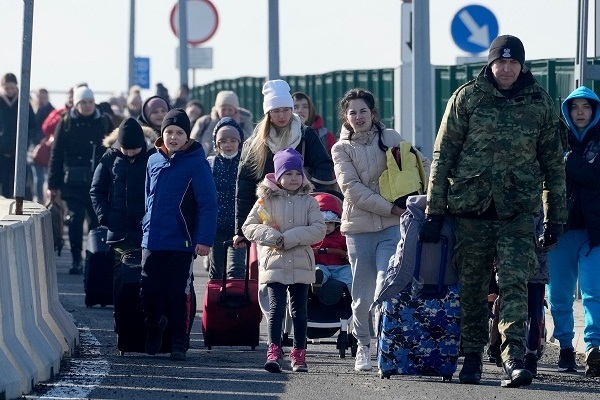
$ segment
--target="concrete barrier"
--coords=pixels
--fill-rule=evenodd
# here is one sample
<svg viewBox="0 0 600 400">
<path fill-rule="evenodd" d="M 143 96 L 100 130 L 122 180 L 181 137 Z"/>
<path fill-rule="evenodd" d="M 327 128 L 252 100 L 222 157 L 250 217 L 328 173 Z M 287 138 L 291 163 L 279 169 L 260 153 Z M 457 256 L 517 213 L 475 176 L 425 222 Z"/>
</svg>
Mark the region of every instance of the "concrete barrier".
<svg viewBox="0 0 600 400">
<path fill-rule="evenodd" d="M 52 223 L 51 216 L 45 207 L 37 203 L 27 202 L 24 205 L 23 214 L 32 216 L 35 228 L 34 244 L 32 248 L 37 257 L 37 270 L 39 294 L 41 316 L 46 322 L 62 346 L 64 356 L 70 356 L 79 343 L 79 333 L 70 316 L 64 309 L 59 300 L 57 279 L 55 254 L 53 246 Z"/>
<path fill-rule="evenodd" d="M 36 378 L 38 375 L 37 368 L 34 360 L 22 344 L 18 336 L 16 319 L 20 317 L 15 311 L 15 298 L 18 302 L 18 296 L 15 277 L 11 276 L 10 259 L 10 254 L 12 251 L 9 246 L 12 242 L 10 238 L 8 229 L 0 227 L 0 311 L 1 331 L 0 351 L 9 359 L 12 366 L 19 376 L 20 391 L 18 395 L 31 391 L 36 382 Z M 15 397 L 7 393 L 6 398 L 13 398 Z M 0 392 L 6 391 L 3 387 Z M 12 295 L 16 293 L 16 297 Z"/>
<path fill-rule="evenodd" d="M 9 215 L 14 213 L 15 204 L 15 200 L 11 199 L 8 199 L 4 197 L 0 196 L 0 218 L 1 218 L 6 215 Z"/>
<path fill-rule="evenodd" d="M 56 276 L 56 265 L 52 242 L 51 216 L 43 206 L 28 202 L 24 204 L 24 215 L 6 215 L 14 211 L 14 201 L 0 198 L 0 399 L 20 398 L 23 393 L 29 393 L 35 384 L 51 378 L 59 371 L 61 356 L 72 354 L 78 343 L 78 331 L 70 317 L 60 304 L 58 297 L 58 288 Z"/>
</svg>

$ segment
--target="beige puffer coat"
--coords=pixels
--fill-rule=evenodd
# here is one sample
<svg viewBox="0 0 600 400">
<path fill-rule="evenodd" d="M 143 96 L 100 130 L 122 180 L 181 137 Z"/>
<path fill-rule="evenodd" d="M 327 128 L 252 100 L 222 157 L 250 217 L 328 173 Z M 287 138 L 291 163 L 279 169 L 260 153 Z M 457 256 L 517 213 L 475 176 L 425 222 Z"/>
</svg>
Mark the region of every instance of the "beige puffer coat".
<svg viewBox="0 0 600 400">
<path fill-rule="evenodd" d="M 291 194 L 286 190 L 279 188 L 275 182 L 274 173 L 269 173 L 257 188 L 257 197 L 264 200 L 264 207 L 269 213 L 274 221 L 269 225 L 277 225 L 278 229 L 262 223 L 258 211 L 259 207 L 258 202 L 254 205 L 242 228 L 245 237 L 249 240 L 257 243 L 259 266 L 259 283 L 272 283 L 276 282 L 288 285 L 298 283 L 309 284 L 315 282 L 315 264 L 314 255 L 311 245 L 320 241 L 325 237 L 326 227 L 317 202 L 309 193 L 313 187 L 305 177 L 303 185 L 296 194 Z"/>
<path fill-rule="evenodd" d="M 341 232 L 345 234 L 376 232 L 395 225 L 399 225 L 399 217 L 391 213 L 393 204 L 382 197 L 379 193 L 379 178 L 383 171 L 387 168 L 385 152 L 378 147 L 378 132 L 375 124 L 370 132 L 362 133 L 353 133 L 350 141 L 350 132 L 343 127 L 340 135 L 340 139 L 332 148 L 332 156 L 334 163 L 334 168 L 338 183 L 344 196 Z M 392 129 L 383 129 L 381 134 L 383 144 L 388 147 L 396 146 L 404 140 L 400 134 Z M 426 174 L 429 174 L 430 161 L 420 153 Z"/>
</svg>

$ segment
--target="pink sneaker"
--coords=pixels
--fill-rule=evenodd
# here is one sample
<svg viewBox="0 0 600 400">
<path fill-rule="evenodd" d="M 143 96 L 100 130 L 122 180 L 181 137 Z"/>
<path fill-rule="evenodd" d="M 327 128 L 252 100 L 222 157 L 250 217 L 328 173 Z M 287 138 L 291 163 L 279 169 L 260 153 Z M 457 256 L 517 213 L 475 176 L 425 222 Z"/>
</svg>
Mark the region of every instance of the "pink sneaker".
<svg viewBox="0 0 600 400">
<path fill-rule="evenodd" d="M 267 351 L 267 360 L 264 366 L 265 370 L 266 370 L 272 373 L 281 373 L 281 363 L 283 359 L 283 354 L 281 348 L 275 344 L 271 343 Z"/>
<path fill-rule="evenodd" d="M 294 372 L 308 372 L 308 367 L 305 361 L 306 351 L 305 349 L 293 349 L 290 354 L 291 365 Z"/>
</svg>

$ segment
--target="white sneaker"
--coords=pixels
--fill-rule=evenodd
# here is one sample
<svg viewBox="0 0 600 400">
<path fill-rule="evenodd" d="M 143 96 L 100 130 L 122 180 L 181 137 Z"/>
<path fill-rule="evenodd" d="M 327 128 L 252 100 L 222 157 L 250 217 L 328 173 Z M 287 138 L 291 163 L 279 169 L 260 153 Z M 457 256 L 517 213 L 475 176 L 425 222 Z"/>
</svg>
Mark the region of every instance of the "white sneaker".
<svg viewBox="0 0 600 400">
<path fill-rule="evenodd" d="M 372 368 L 371 355 L 370 351 L 370 347 L 368 346 L 359 345 L 357 351 L 355 359 L 355 371 L 370 371 Z"/>
</svg>

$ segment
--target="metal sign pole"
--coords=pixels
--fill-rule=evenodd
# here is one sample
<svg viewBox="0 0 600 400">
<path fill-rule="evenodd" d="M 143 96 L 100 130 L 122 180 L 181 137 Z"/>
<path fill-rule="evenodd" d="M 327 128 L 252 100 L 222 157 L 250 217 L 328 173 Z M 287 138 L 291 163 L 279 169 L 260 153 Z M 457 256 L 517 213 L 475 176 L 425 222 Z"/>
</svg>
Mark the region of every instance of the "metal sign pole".
<svg viewBox="0 0 600 400">
<path fill-rule="evenodd" d="M 413 41 L 413 83 L 412 87 L 413 95 L 413 143 L 426 157 L 431 158 L 433 150 L 434 134 L 432 110 L 434 110 L 433 99 L 432 70 L 430 60 L 430 41 L 429 18 L 429 0 L 413 1 L 413 33 L 412 37 Z"/>
<path fill-rule="evenodd" d="M 178 0 L 179 18 L 179 49 L 180 47 L 179 56 L 180 80 L 180 85 L 188 84 L 188 53 L 187 8 L 187 0 Z"/>
<path fill-rule="evenodd" d="M 269 53 L 268 79 L 271 80 L 280 78 L 279 53 L 279 21 L 278 0 L 269 0 L 268 5 L 268 22 L 269 42 L 268 51 Z"/>
<path fill-rule="evenodd" d="M 588 16 L 588 0 L 579 0 L 578 5 L 578 35 L 577 46 L 574 69 L 574 88 L 584 85 L 586 77 L 585 74 L 585 69 L 587 61 L 586 54 L 587 56 L 587 38 Z"/>
<path fill-rule="evenodd" d="M 128 56 L 129 60 L 128 67 L 128 89 L 132 87 L 135 83 L 136 79 L 135 78 L 135 0 L 130 0 L 130 9 L 129 32 L 129 51 Z"/>
<path fill-rule="evenodd" d="M 16 215 L 22 215 L 26 180 L 26 160 L 28 137 L 30 78 L 32 41 L 33 21 L 34 0 L 24 0 L 23 35 L 21 68 L 18 115 L 15 166 L 14 196 L 16 201 L 15 212 Z"/>
</svg>

